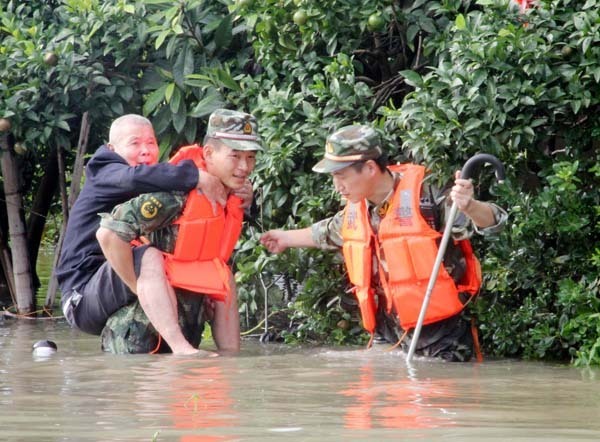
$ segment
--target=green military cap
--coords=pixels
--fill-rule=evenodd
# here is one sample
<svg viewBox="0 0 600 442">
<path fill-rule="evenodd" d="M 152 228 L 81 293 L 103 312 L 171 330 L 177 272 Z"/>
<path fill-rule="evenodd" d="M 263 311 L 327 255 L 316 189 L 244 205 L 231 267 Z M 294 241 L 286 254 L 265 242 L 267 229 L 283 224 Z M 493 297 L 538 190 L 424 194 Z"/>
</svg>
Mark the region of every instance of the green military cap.
<svg viewBox="0 0 600 442">
<path fill-rule="evenodd" d="M 379 158 L 383 153 L 379 136 L 373 128 L 365 125 L 353 125 L 341 128 L 329 136 L 326 141 L 324 158 L 314 166 L 312 170 L 319 173 L 331 173 L 349 166 L 356 162 Z"/>
<path fill-rule="evenodd" d="M 210 115 L 204 143 L 210 138 L 217 139 L 232 149 L 245 151 L 262 150 L 261 140 L 257 132 L 257 123 L 256 118 L 252 115 L 247 113 L 225 109 L 217 109 Z"/>
</svg>

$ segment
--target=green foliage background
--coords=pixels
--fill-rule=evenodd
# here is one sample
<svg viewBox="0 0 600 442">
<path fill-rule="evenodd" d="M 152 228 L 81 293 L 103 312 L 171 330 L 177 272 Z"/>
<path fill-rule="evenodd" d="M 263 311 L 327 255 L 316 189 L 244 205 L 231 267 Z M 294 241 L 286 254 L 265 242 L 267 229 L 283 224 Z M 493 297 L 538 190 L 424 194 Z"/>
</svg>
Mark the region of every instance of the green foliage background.
<svg viewBox="0 0 600 442">
<path fill-rule="evenodd" d="M 536 7 L 522 13 L 508 0 L 385 0 L 144 0 L 69 0 L 17 2 L 1 0 L 0 115 L 12 120 L 14 137 L 27 146 L 26 162 L 33 171 L 34 183 L 45 171 L 36 166 L 52 146 L 75 147 L 81 113 L 89 111 L 93 121 L 92 146 L 101 142 L 112 119 L 125 112 L 141 112 L 152 119 L 166 158 L 174 147 L 201 140 L 206 116 L 219 107 L 239 108 L 257 115 L 267 150 L 259 160 L 254 178 L 259 214 L 249 224 L 235 257 L 243 326 L 250 330 L 265 317 L 265 309 L 285 313 L 287 342 L 355 343 L 365 341 L 337 254 L 296 249 L 274 257 L 257 244 L 261 231 L 277 227 L 305 227 L 340 208 L 328 177 L 310 172 L 322 152 L 327 133 L 352 122 L 368 122 L 381 131 L 393 159 L 424 162 L 442 183 L 472 155 L 484 151 L 498 156 L 508 168 L 507 184 L 494 186 L 485 170 L 477 180 L 481 199 L 494 199 L 510 211 L 509 225 L 500 237 L 475 243 L 484 264 L 485 287 L 473 310 L 478 316 L 485 353 L 500 356 L 569 360 L 579 364 L 599 364 L 600 329 L 598 220 L 600 168 L 598 155 L 600 58 L 599 1 L 539 0 Z M 43 55 L 52 50 L 59 56 L 56 66 L 44 64 Z"/>
</svg>

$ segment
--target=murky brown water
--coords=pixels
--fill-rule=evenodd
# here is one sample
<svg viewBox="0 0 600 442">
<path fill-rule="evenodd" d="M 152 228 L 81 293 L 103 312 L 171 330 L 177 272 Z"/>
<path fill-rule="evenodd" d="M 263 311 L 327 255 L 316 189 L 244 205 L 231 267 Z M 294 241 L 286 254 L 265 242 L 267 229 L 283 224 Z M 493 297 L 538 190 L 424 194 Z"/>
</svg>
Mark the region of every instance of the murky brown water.
<svg viewBox="0 0 600 442">
<path fill-rule="evenodd" d="M 141 355 L 119 356 L 102 353 L 99 348 L 99 338 L 72 331 L 63 322 L 11 320 L 0 321 L 0 441 L 174 441 L 189 442 L 212 441 L 308 441 L 451 440 L 455 441 L 508 440 L 600 440 L 600 369 L 578 369 L 569 366 L 515 361 L 487 361 L 483 363 L 453 364 L 416 360 L 407 368 L 402 352 L 385 352 L 385 346 L 378 346 L 370 351 L 359 349 L 304 349 L 244 342 L 241 356 L 206 359 L 168 355 Z M 48 358 L 33 357 L 31 345 L 39 339 L 50 339 L 57 343 L 59 352 Z"/>
</svg>

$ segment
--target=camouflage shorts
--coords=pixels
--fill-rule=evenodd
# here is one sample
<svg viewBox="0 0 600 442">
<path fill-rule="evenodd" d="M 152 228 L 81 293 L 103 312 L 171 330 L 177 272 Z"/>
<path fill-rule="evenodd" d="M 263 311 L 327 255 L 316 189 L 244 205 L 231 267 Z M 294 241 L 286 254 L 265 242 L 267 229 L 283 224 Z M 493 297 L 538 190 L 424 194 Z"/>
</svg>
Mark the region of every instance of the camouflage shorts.
<svg viewBox="0 0 600 442">
<path fill-rule="evenodd" d="M 172 351 L 163 339 L 159 342 L 158 334 L 144 312 L 138 301 L 123 307 L 114 313 L 108 320 L 101 334 L 102 350 L 116 354 L 149 353 L 154 351 L 158 353 L 168 353 Z M 184 335 L 190 344 L 196 347 L 200 344 L 205 322 L 204 315 L 204 296 L 181 290 L 177 290 L 177 295 L 179 318 L 179 323 Z"/>
<path fill-rule="evenodd" d="M 441 359 L 450 362 L 467 362 L 472 358 L 474 350 L 473 345 L 473 338 L 469 320 L 465 312 L 432 324 L 424 325 L 421 331 L 415 354 L 428 357 Z M 397 343 L 404 332 L 400 326 L 396 317 L 385 313 L 380 310 L 377 316 L 377 333 L 389 343 Z M 409 349 L 412 333 L 402 341 L 402 348 L 406 353 Z"/>
</svg>

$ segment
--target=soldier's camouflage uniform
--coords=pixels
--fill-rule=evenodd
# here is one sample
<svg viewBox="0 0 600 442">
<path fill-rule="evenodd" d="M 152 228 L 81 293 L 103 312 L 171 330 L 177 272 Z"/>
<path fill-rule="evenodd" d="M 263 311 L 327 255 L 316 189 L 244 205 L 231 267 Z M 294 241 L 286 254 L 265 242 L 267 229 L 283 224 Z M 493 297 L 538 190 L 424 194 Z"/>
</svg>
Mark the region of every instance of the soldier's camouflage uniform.
<svg viewBox="0 0 600 442">
<path fill-rule="evenodd" d="M 472 339 L 470 327 L 465 313 L 422 327 L 416 354 L 432 357 L 439 357 L 446 360 L 459 361 L 469 360 L 472 356 Z M 384 309 L 385 295 L 378 276 L 379 266 L 374 262 L 372 280 L 375 287 L 376 297 L 380 300 L 377 316 L 377 335 L 391 343 L 397 343 L 403 332 L 395 313 L 388 314 Z M 343 242 L 341 235 L 343 219 L 343 210 L 332 217 L 312 224 L 312 238 L 319 247 L 325 249 L 341 249 Z M 452 236 L 454 240 L 468 239 L 476 232 L 483 235 L 492 235 L 498 233 L 507 221 L 507 213 L 497 205 L 491 204 L 497 224 L 480 230 L 460 211 L 455 218 Z M 465 263 L 461 252 L 450 243 L 445 253 L 444 264 L 449 273 L 456 281 L 460 280 L 465 270 Z M 449 211 L 449 205 L 444 192 L 429 189 L 425 184 L 422 201 L 427 203 L 428 195 L 438 195 L 431 197 L 434 209 L 440 224 L 439 228 L 443 231 L 444 221 Z M 378 231 L 379 225 L 389 203 L 388 199 L 376 206 L 369 202 L 369 219 L 374 232 Z M 402 347 L 407 349 L 410 345 L 410 336 L 403 341 Z M 393 173 L 396 185 L 401 178 L 400 174 Z M 382 258 L 381 267 L 387 272 L 387 263 Z M 373 261 L 377 259 L 373 253 Z"/>
<path fill-rule="evenodd" d="M 387 161 L 387 155 L 384 151 L 380 137 L 376 130 L 366 125 L 354 125 L 344 127 L 329 135 L 326 142 L 324 157 L 312 168 L 315 172 L 332 174 L 356 163 L 374 159 L 381 168 Z M 464 312 L 447 319 L 423 326 L 416 350 L 417 354 L 453 361 L 464 361 L 470 359 L 472 354 L 472 338 L 468 321 Z M 376 263 L 377 254 L 373 253 L 373 268 L 372 283 L 378 303 L 376 334 L 390 343 L 398 342 L 403 332 L 395 313 L 387 314 L 386 299 L 378 273 L 381 264 L 382 271 L 389 272 L 383 251 L 381 250 L 382 263 Z M 446 197 L 448 190 L 440 191 L 427 184 L 427 175 L 421 189 L 421 213 L 430 225 L 439 231 L 443 231 L 450 205 Z M 343 219 L 343 210 L 335 215 L 312 225 L 312 239 L 318 247 L 325 249 L 341 249 L 343 245 L 341 234 Z M 491 208 L 494 213 L 496 224 L 480 230 L 460 211 L 453 223 L 453 239 L 458 240 L 470 238 L 475 231 L 483 235 L 491 235 L 501 230 L 507 219 L 506 211 L 491 203 Z M 459 281 L 467 268 L 462 252 L 450 242 L 444 256 L 444 265 L 455 281 Z M 378 205 L 369 204 L 369 220 L 374 233 L 377 234 L 381 220 L 385 215 L 390 204 L 390 199 L 402 178 L 401 173 L 391 172 L 394 180 L 394 185 L 387 197 Z M 404 349 L 410 345 L 410 335 L 402 343 Z"/>
<path fill-rule="evenodd" d="M 173 252 L 177 235 L 177 226 L 170 223 L 181 215 L 188 194 L 181 192 L 157 192 L 155 193 L 143 194 L 118 206 L 109 214 L 101 214 L 101 225 L 117 233 L 121 239 L 128 241 L 143 237 L 160 250 L 167 252 Z M 170 352 L 169 347 L 163 340 L 159 341 L 157 333 L 145 314 L 138 301 L 121 308 L 108 319 L 101 336 L 103 350 L 118 354 L 127 353 Z M 203 309 L 205 297 L 180 289 L 176 289 L 178 303 L 179 323 L 183 333 L 192 346 L 199 346 L 204 326 Z"/>
</svg>

